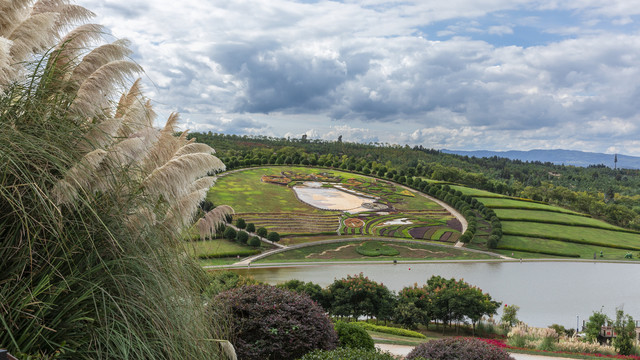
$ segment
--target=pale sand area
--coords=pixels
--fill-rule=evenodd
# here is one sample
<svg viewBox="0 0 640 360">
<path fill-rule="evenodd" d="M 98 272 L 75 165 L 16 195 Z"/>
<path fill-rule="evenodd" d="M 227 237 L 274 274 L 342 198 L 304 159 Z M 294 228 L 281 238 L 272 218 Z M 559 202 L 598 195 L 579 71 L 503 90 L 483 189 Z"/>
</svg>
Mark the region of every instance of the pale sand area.
<svg viewBox="0 0 640 360">
<path fill-rule="evenodd" d="M 299 199 L 304 202 L 319 209 L 328 210 L 334 210 L 347 211 L 351 213 L 356 213 L 371 210 L 361 206 L 365 203 L 373 202 L 368 198 L 362 197 L 333 188 L 326 188 L 315 186 L 295 186 L 293 189 Z"/>
</svg>

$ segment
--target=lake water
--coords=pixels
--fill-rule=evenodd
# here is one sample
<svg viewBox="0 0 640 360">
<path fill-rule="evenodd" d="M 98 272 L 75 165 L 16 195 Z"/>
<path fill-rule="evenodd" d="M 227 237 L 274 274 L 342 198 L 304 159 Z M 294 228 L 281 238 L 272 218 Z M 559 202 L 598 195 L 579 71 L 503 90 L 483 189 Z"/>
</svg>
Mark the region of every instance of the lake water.
<svg viewBox="0 0 640 360">
<path fill-rule="evenodd" d="M 568 328 L 575 328 L 578 321 L 581 325 L 593 312 L 602 309 L 611 317 L 615 317 L 615 307 L 621 307 L 636 320 L 640 320 L 640 265 L 617 263 L 569 262 L 525 262 L 521 263 L 517 262 L 476 262 L 470 263 L 376 264 L 330 265 L 272 268 L 253 268 L 249 270 L 237 270 L 242 273 L 249 273 L 258 280 L 271 284 L 276 284 L 292 279 L 311 281 L 325 287 L 336 279 L 360 273 L 378 282 L 382 282 L 390 289 L 396 291 L 415 283 L 422 285 L 433 275 L 438 275 L 448 278 L 462 279 L 490 294 L 494 300 L 501 301 L 505 304 L 514 304 L 520 307 L 518 318 L 531 326 L 546 327 L 554 323 L 560 324 Z"/>
</svg>

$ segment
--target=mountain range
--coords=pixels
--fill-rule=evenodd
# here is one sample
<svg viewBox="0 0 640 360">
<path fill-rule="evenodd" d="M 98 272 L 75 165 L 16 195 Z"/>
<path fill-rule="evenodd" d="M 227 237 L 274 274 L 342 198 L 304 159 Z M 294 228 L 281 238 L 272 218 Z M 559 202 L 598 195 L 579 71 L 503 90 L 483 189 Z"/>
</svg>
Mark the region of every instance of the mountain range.
<svg viewBox="0 0 640 360">
<path fill-rule="evenodd" d="M 519 151 L 515 150 L 507 151 L 490 151 L 486 150 L 466 151 L 441 149 L 445 153 L 456 154 L 464 156 L 485 157 L 491 157 L 496 156 L 516 160 L 527 161 L 531 162 L 536 161 L 584 167 L 603 164 L 612 168 L 616 165 L 614 162 L 615 154 L 609 154 L 557 149 L 551 150 L 539 150 Z M 617 154 L 617 159 L 617 168 L 640 169 L 640 157 Z"/>
</svg>

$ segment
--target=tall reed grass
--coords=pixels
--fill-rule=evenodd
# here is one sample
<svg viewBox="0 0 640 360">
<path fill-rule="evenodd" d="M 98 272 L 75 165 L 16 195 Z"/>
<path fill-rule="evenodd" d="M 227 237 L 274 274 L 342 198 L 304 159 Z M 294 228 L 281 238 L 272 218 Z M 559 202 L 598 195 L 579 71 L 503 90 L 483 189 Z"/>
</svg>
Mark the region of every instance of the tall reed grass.
<svg viewBox="0 0 640 360">
<path fill-rule="evenodd" d="M 22 1 L 0 1 L 0 345 L 23 358 L 126 359 L 219 359 L 220 347 L 213 339 L 226 337 L 224 314 L 207 308 L 201 295 L 207 283 L 206 275 L 193 259 L 185 254 L 179 239 L 182 227 L 191 222 L 206 189 L 216 180 L 210 176 L 225 168 L 209 147 L 194 146 L 183 136 L 175 136 L 177 116 L 172 116 L 163 130 L 152 127 L 155 114 L 132 77 L 140 68 L 127 60 L 126 42 L 98 46 L 93 43 L 102 36 L 100 25 L 73 26 L 87 18 L 91 12 L 62 0 Z M 198 228 L 213 229 L 231 209 L 224 208 L 211 215 Z"/>
</svg>

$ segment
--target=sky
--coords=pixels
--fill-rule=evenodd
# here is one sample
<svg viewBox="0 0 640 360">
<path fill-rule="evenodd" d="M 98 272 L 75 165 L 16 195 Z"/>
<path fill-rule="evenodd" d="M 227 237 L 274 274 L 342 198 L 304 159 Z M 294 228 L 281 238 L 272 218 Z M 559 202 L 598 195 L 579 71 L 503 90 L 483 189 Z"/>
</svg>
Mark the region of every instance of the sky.
<svg viewBox="0 0 640 360">
<path fill-rule="evenodd" d="M 112 38 L 129 38 L 135 61 L 144 67 L 145 94 L 153 100 L 156 112 L 165 119 L 172 111 L 180 112 L 183 127 L 195 131 L 283 137 L 335 140 L 341 135 L 343 141 L 418 145 L 434 149 L 497 150 L 566 149 L 640 156 L 640 0 L 397 0 L 354 0 L 332 1 L 297 0 L 79 0 L 75 2 L 96 13 L 95 22 L 110 28 Z"/>
</svg>

